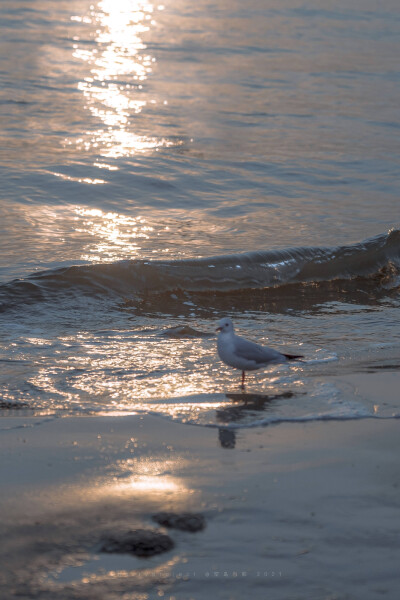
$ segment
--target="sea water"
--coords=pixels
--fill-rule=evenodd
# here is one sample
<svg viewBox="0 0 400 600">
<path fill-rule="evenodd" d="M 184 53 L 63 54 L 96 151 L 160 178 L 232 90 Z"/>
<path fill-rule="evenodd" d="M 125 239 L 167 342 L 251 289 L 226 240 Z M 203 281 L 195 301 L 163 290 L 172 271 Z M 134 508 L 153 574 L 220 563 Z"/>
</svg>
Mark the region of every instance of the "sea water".
<svg viewBox="0 0 400 600">
<path fill-rule="evenodd" d="M 399 105 L 400 6 L 394 1 L 266 0 L 199 2 L 167 0 L 161 4 L 135 0 L 14 0 L 0 3 L 0 176 L 1 180 L 0 289 L 0 380 L 2 416 L 17 410 L 40 415 L 153 413 L 184 422 L 219 427 L 221 445 L 231 446 L 230 431 L 238 427 L 317 419 L 390 418 L 400 413 L 398 398 L 381 395 L 379 404 L 353 384 L 358 376 L 387 377 L 400 366 L 399 291 L 400 244 Z M 239 334 L 282 351 L 304 354 L 304 361 L 250 374 L 245 391 L 239 388 L 240 374 L 221 363 L 216 354 L 215 328 L 219 317 L 231 316 Z"/>
</svg>

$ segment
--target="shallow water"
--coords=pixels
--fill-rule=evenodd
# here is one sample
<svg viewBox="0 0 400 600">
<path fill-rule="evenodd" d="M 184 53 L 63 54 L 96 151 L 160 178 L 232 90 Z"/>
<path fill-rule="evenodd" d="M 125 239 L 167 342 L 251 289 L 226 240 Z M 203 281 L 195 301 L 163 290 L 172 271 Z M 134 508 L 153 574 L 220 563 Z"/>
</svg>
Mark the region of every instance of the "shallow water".
<svg viewBox="0 0 400 600">
<path fill-rule="evenodd" d="M 23 1 L 1 3 L 0 104 L 1 127 L 0 162 L 1 192 L 0 283 L 1 405 L 48 415 L 96 412 L 154 412 L 185 422 L 229 428 L 293 420 L 335 418 L 389 417 L 400 413 L 396 397 L 377 407 L 349 384 L 343 375 L 398 370 L 400 362 L 400 331 L 398 325 L 400 244 L 399 199 L 399 93 L 400 9 L 395 1 L 340 3 L 323 0 L 305 4 L 291 1 L 195 3 L 173 0 L 162 5 L 126 0 L 97 2 Z M 214 331 L 218 318 L 230 314 L 242 334 L 282 350 L 302 352 L 305 362 L 250 375 L 245 396 L 238 390 L 239 374 L 221 364 L 216 355 Z"/>
</svg>

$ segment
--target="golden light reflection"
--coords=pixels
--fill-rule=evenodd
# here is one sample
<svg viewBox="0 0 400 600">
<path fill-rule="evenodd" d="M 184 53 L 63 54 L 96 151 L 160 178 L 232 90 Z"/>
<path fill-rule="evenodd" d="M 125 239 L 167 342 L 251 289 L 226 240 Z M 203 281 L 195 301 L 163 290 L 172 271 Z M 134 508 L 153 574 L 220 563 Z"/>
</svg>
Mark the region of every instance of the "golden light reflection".
<svg viewBox="0 0 400 600">
<path fill-rule="evenodd" d="M 199 364 L 208 362 L 211 350 L 204 346 L 200 340 L 171 339 L 167 340 L 155 337 L 142 339 L 138 336 L 133 337 L 127 332 L 107 341 L 101 349 L 93 340 L 80 340 L 81 347 L 86 356 L 87 368 L 74 376 L 74 387 L 94 396 L 106 393 L 109 399 L 109 407 L 125 410 L 129 407 L 140 410 L 147 406 L 142 401 L 175 398 L 171 405 L 165 404 L 165 409 L 170 415 L 183 410 L 195 412 L 197 404 L 195 400 L 182 403 L 176 400 L 187 396 L 195 396 L 215 389 L 215 373 L 209 369 L 199 369 Z M 82 352 L 79 357 L 68 356 L 68 363 L 82 367 Z M 216 406 L 221 404 L 217 401 Z"/>
<path fill-rule="evenodd" d="M 87 63 L 89 68 L 88 75 L 77 85 L 85 99 L 87 108 L 96 121 L 101 121 L 103 126 L 95 131 L 87 131 L 83 138 L 76 141 L 65 139 L 66 146 L 77 143 L 79 149 L 89 151 L 93 149 L 103 157 L 116 158 L 156 149 L 162 146 L 171 146 L 173 142 L 152 136 L 139 135 L 134 132 L 134 117 L 146 107 L 148 100 L 143 98 L 143 84 L 152 72 L 156 59 L 148 53 L 142 39 L 143 34 L 148 32 L 156 23 L 154 19 L 155 10 L 163 10 L 163 6 L 154 7 L 152 3 L 141 0 L 102 0 L 95 6 L 91 6 L 89 15 L 83 16 L 73 15 L 70 20 L 85 24 L 92 29 L 95 43 L 93 48 L 75 42 L 73 56 L 77 59 Z M 149 100 L 153 105 L 156 100 Z"/>
<path fill-rule="evenodd" d="M 52 368 L 44 362 L 30 381 L 35 387 L 51 397 L 52 407 L 63 406 L 68 409 L 81 406 L 100 414 L 158 414 L 180 422 L 206 425 L 246 418 L 246 412 L 240 413 L 236 404 L 232 405 L 230 390 L 237 393 L 240 377 L 230 369 L 221 367 L 215 356 L 215 339 L 204 339 L 166 338 L 150 331 L 127 331 L 110 332 L 106 337 L 97 338 L 90 333 L 81 332 L 73 336 L 59 338 L 59 345 L 65 345 L 65 350 L 58 349 L 57 366 Z M 283 389 L 297 390 L 300 394 L 305 383 L 294 374 L 287 383 L 283 385 L 279 366 L 264 373 L 259 373 L 249 380 L 247 392 L 264 387 L 265 393 L 274 394 Z M 138 485 L 140 490 L 151 485 L 158 486 L 159 480 L 145 478 L 155 473 L 142 473 L 141 484 L 137 478 L 125 480 L 124 486 Z M 171 488 L 172 484 L 168 481 L 166 487 Z"/>
<path fill-rule="evenodd" d="M 193 493 L 191 489 L 187 487 L 182 478 L 172 474 L 185 466 L 185 461 L 182 457 L 174 455 L 169 455 L 165 457 L 143 456 L 121 460 L 112 466 L 113 476 L 100 485 L 96 493 L 108 495 L 111 489 L 113 493 L 146 496 L 150 499 L 155 495 L 168 493 L 179 494 L 180 501 L 184 501 L 185 497 Z"/>
<path fill-rule="evenodd" d="M 132 217 L 113 212 L 104 212 L 98 209 L 90 209 L 76 206 L 75 211 L 80 224 L 74 229 L 78 232 L 94 238 L 92 243 L 86 244 L 81 259 L 93 262 L 112 262 L 124 258 L 133 258 L 138 255 L 141 248 L 139 244 L 139 239 L 148 239 L 153 230 L 141 216 Z"/>
<path fill-rule="evenodd" d="M 158 413 L 183 422 L 213 422 L 217 411 L 230 405 L 230 400 L 220 393 L 224 375 L 210 363 L 210 357 L 215 355 L 214 340 L 190 339 L 165 339 L 153 334 L 127 331 L 121 331 L 100 340 L 82 332 L 75 336 L 59 337 L 59 343 L 64 349 L 59 348 L 57 366 L 52 369 L 44 361 L 30 381 L 35 387 L 51 397 L 51 401 L 55 409 L 59 404 L 65 407 L 84 406 L 88 403 L 92 410 L 115 414 L 132 413 Z M 79 351 L 71 352 L 71 347 L 79 347 Z M 231 383 L 236 383 L 236 377 Z"/>
<path fill-rule="evenodd" d="M 56 172 L 53 172 L 53 175 L 60 178 L 65 180 L 70 181 L 95 185 L 108 183 L 106 181 L 101 179 L 95 178 L 96 179 L 86 177 L 82 178 L 83 177 L 75 177 L 60 173 Z"/>
<path fill-rule="evenodd" d="M 132 477 L 121 481 L 119 480 L 114 482 L 114 487 L 118 488 L 119 491 L 127 491 L 131 492 L 144 493 L 146 494 L 154 492 L 172 492 L 183 491 L 182 486 L 173 477 L 167 476 L 162 477 L 160 476 L 137 476 L 133 475 Z"/>
<path fill-rule="evenodd" d="M 220 364 L 215 351 L 215 338 L 168 338 L 142 325 L 143 330 L 110 331 L 98 336 L 90 332 L 79 332 L 71 336 L 59 337 L 57 344 L 57 364 L 49 365 L 44 357 L 35 374 L 29 381 L 41 393 L 47 407 L 56 409 L 60 406 L 73 410 L 78 407 L 102 414 L 158 414 L 180 422 L 207 425 L 247 418 L 247 413 L 238 411 L 237 403 L 232 404 L 232 393 L 238 393 L 240 374 Z M 288 390 L 299 393 L 303 391 L 305 383 L 294 371 L 289 378 L 285 367 L 277 367 L 264 372 L 250 375 L 246 392 L 250 394 L 263 388 L 265 394 L 277 394 Z M 158 481 L 143 478 L 138 489 L 151 484 L 158 485 Z M 139 480 L 126 478 L 128 487 Z M 142 478 L 156 475 L 142 472 Z"/>
</svg>

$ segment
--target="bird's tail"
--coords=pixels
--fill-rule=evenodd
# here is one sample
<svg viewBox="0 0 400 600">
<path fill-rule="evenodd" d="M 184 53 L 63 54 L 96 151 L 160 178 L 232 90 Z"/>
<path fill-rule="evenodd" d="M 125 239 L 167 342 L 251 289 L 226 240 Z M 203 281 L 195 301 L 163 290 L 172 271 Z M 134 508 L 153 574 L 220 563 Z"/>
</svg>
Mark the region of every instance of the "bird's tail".
<svg viewBox="0 0 400 600">
<path fill-rule="evenodd" d="M 288 354 L 284 354 L 285 357 L 289 360 L 296 360 L 304 358 L 304 356 L 302 355 L 296 355 Z"/>
</svg>

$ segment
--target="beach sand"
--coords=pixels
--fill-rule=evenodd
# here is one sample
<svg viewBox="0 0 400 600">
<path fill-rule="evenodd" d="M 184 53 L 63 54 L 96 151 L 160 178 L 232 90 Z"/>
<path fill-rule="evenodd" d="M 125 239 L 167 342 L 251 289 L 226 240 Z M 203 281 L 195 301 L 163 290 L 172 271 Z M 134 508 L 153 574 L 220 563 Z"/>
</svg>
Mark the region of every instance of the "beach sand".
<svg viewBox="0 0 400 600">
<path fill-rule="evenodd" d="M 253 429 L 224 430 L 180 424 L 157 416 L 134 415 L 57 418 L 10 416 L 0 419 L 1 479 L 0 522 L 2 543 L 0 549 L 0 598 L 140 600 L 160 598 L 183 600 L 264 598 L 318 600 L 398 598 L 399 575 L 400 481 L 398 458 L 400 451 L 399 421 L 378 419 L 285 424 Z M 149 528 L 169 534 L 175 546 L 167 552 L 146 559 L 127 554 L 106 554 L 99 552 L 104 535 Z M 196 532 L 160 528 L 151 518 L 158 511 L 199 512 L 206 518 L 206 529 Z"/>
</svg>

